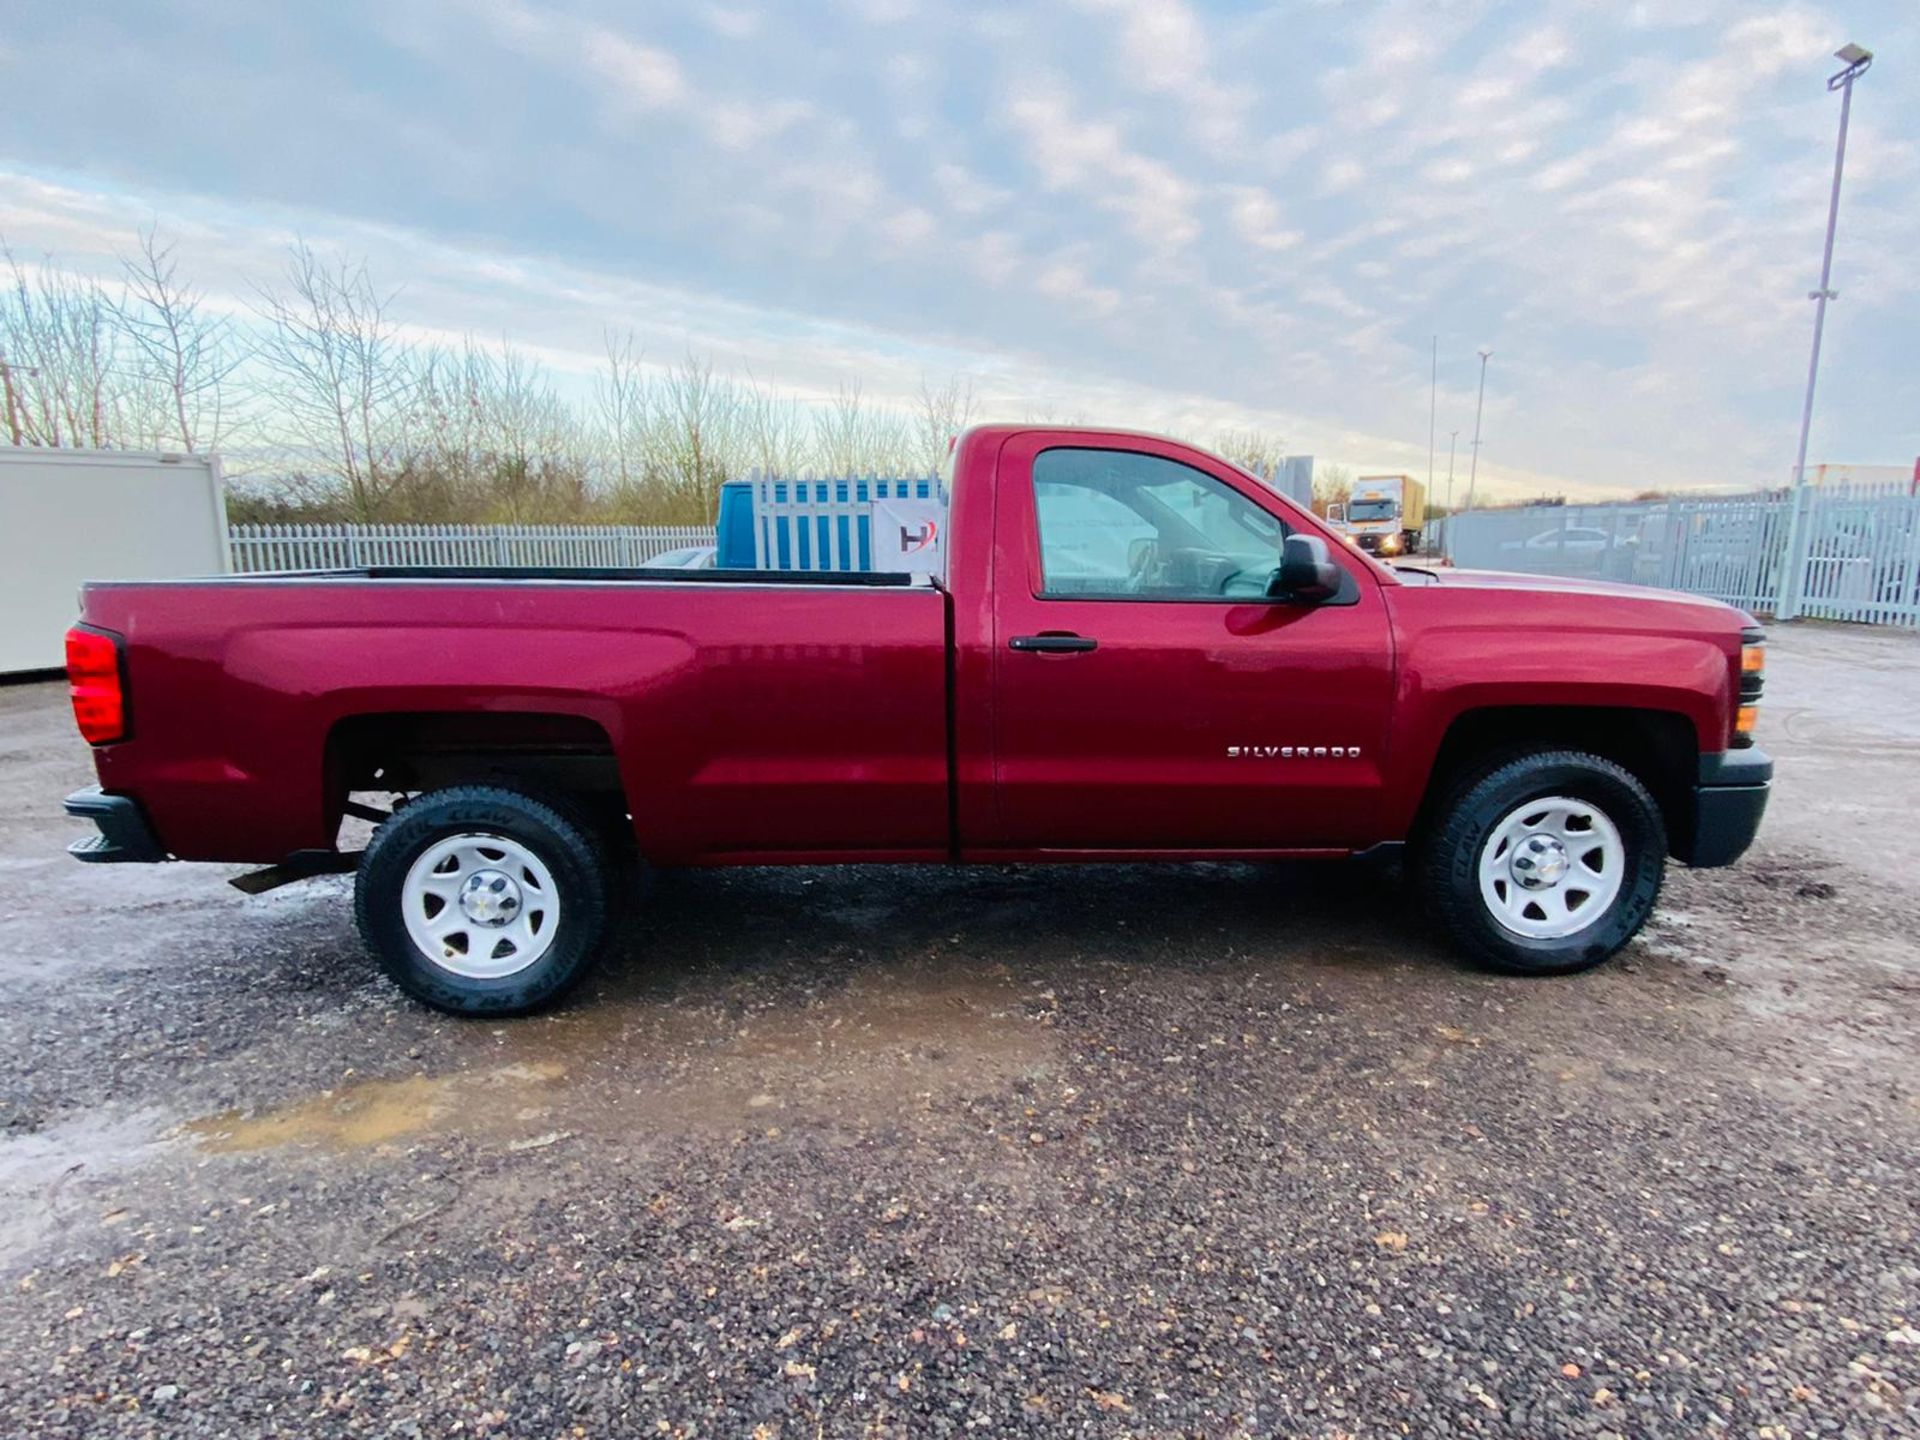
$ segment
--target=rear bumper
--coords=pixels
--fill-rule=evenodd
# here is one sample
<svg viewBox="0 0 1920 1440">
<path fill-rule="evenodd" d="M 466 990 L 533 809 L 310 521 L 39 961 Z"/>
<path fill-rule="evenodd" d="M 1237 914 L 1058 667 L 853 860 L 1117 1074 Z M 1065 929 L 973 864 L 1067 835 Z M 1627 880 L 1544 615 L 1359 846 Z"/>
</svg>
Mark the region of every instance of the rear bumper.
<svg viewBox="0 0 1920 1440">
<path fill-rule="evenodd" d="M 105 794 L 97 785 L 69 794 L 64 805 L 69 816 L 93 821 L 100 833 L 71 842 L 67 851 L 75 859 L 89 863 L 156 862 L 169 859 L 138 802 L 131 797 Z"/>
<path fill-rule="evenodd" d="M 1701 756 L 1699 782 L 1694 786 L 1691 835 L 1675 856 L 1685 863 L 1698 868 L 1725 866 L 1739 859 L 1752 844 L 1767 806 L 1774 764 L 1765 753 L 1754 748 Z"/>
</svg>

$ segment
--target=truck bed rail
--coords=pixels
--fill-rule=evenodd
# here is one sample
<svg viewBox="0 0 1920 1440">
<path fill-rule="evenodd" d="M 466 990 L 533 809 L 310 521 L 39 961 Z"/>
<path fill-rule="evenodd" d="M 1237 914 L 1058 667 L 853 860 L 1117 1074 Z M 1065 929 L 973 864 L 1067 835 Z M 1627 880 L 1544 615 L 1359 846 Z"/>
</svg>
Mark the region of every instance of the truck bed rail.
<svg viewBox="0 0 1920 1440">
<path fill-rule="evenodd" d="M 907 588 L 932 583 L 905 572 L 823 571 L 784 569 L 690 569 L 667 567 L 424 566 L 396 565 L 290 571 L 268 571 L 153 581 L 96 581 L 88 584 L 102 588 L 122 584 L 255 585 L 294 582 L 412 580 L 441 581 L 551 581 L 591 583 L 670 583 L 883 588 Z"/>
</svg>

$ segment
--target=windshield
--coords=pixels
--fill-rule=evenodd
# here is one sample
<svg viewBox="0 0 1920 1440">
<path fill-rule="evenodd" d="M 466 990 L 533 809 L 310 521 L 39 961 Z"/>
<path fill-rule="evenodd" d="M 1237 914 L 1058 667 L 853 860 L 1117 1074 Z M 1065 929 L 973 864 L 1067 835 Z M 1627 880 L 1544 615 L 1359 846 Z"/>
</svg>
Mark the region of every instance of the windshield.
<svg viewBox="0 0 1920 1440">
<path fill-rule="evenodd" d="M 1349 518 L 1356 520 L 1381 520 L 1393 518 L 1397 512 L 1397 505 L 1392 499 L 1377 498 L 1355 499 L 1350 503 L 1348 511 Z"/>
</svg>

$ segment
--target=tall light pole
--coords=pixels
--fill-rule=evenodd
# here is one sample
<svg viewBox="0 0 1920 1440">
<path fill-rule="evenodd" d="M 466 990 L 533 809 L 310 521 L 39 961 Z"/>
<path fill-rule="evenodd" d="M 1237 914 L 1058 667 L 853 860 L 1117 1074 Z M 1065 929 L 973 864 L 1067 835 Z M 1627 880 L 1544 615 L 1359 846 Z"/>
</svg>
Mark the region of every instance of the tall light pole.
<svg viewBox="0 0 1920 1440">
<path fill-rule="evenodd" d="M 1803 524 L 1805 470 L 1827 303 L 1838 296 L 1830 284 L 1853 83 L 1872 66 L 1873 53 L 1851 41 L 1834 53 L 1845 68 L 1828 79 L 1828 89 L 1842 92 L 1842 100 L 1819 287 L 1807 296 L 1816 302 L 1815 325 L 1794 472 L 1777 618 L 1788 619 L 1798 614 L 1804 586 L 1805 563 L 1798 556 Z"/>
<path fill-rule="evenodd" d="M 1477 482 L 1477 464 L 1481 441 L 1481 420 L 1483 411 L 1487 364 L 1493 351 L 1488 347 L 1481 347 L 1478 352 L 1481 362 L 1481 367 L 1474 434 L 1471 446 L 1470 479 L 1464 510 L 1469 513 L 1473 507 Z"/>
<path fill-rule="evenodd" d="M 1450 559 L 1452 552 L 1452 538 L 1453 520 L 1452 495 L 1457 437 L 1460 432 L 1456 429 L 1450 432 L 1449 464 L 1446 491 L 1445 545 L 1442 554 Z"/>
<path fill-rule="evenodd" d="M 1437 411 L 1437 333 L 1432 340 L 1432 357 L 1430 389 L 1429 466 L 1428 473 L 1427 490 L 1430 497 L 1434 482 L 1434 466 Z"/>
</svg>

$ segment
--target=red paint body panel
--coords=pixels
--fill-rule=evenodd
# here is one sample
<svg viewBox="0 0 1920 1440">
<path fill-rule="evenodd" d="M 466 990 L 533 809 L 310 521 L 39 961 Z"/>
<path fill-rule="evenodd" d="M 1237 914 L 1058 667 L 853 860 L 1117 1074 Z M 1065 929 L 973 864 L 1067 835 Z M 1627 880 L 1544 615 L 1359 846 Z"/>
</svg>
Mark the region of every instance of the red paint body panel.
<svg viewBox="0 0 1920 1440">
<path fill-rule="evenodd" d="M 1450 724 L 1485 706 L 1600 705 L 1673 712 L 1690 722 L 1702 753 L 1728 744 L 1744 615 L 1726 606 L 1661 592 L 1495 576 L 1401 577 L 1355 554 L 1315 520 L 1229 464 L 1170 441 L 1118 432 L 991 425 L 968 431 L 955 449 L 946 588 L 553 579 L 386 579 L 286 576 L 88 586 L 84 620 L 124 638 L 130 739 L 95 748 L 101 786 L 139 799 L 166 849 L 184 859 L 269 862 L 334 843 L 340 797 L 327 776 L 328 738 L 343 720 L 396 713 L 564 716 L 596 726 L 612 746 L 642 852 L 661 864 L 811 863 L 857 860 L 1174 858 L 1345 853 L 1405 837 Z M 1031 462 L 1054 445 L 1143 451 L 1205 471 L 1300 530 L 1327 538 L 1358 594 L 1349 605 L 1046 598 L 1040 592 Z M 1008 638 L 1046 629 L 1098 637 L 1098 650 L 1071 656 L 1010 651 Z"/>
<path fill-rule="evenodd" d="M 1044 597 L 1031 474 L 1034 458 L 1061 437 L 1041 430 L 1009 437 L 998 462 L 992 681 L 995 825 L 962 837 L 970 845 L 1017 850 L 1227 849 L 1362 846 L 1377 838 L 1381 768 L 1393 687 L 1393 648 L 1380 575 L 1350 553 L 1340 556 L 1359 581 L 1358 604 L 1319 607 L 1250 602 Z M 1074 448 L 1118 448 L 1181 461 L 1272 509 L 1283 502 L 1233 467 L 1175 444 L 1122 435 L 1075 434 Z M 1081 654 L 1026 654 L 1008 649 L 1011 635 L 1065 630 L 1097 640 L 1099 649 Z M 1232 751 L 1318 750 L 1318 758 L 1257 758 Z"/>
<path fill-rule="evenodd" d="M 615 750 L 644 852 L 666 864 L 722 859 L 732 852 L 905 852 L 940 858 L 948 849 L 944 599 L 936 590 L 602 583 L 245 579 L 90 587 L 85 608 L 98 624 L 125 637 L 134 738 L 96 751 L 102 788 L 140 799 L 166 847 L 181 858 L 260 861 L 332 844 L 339 814 L 330 812 L 322 776 L 327 736 L 342 719 L 396 712 L 502 712 L 577 716 L 603 729 Z"/>
</svg>

